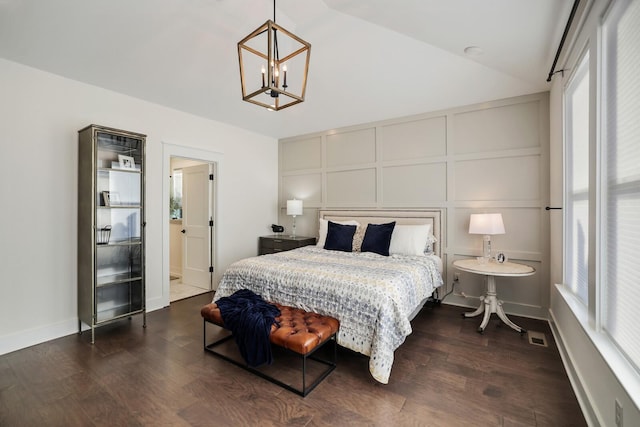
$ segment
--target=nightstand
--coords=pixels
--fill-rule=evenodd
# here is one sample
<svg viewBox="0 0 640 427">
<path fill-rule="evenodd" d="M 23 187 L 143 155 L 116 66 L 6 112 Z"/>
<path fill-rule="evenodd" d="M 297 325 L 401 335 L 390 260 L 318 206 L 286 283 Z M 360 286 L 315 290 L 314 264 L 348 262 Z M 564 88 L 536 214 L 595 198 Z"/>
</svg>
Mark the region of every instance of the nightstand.
<svg viewBox="0 0 640 427">
<path fill-rule="evenodd" d="M 456 260 L 453 264 L 458 270 L 487 276 L 487 292 L 481 299 L 481 303 L 477 310 L 469 313 L 464 313 L 462 317 L 474 317 L 484 313 L 483 320 L 477 331 L 482 334 L 488 323 L 491 314 L 495 312 L 503 322 L 521 334 L 527 331 L 512 322 L 506 315 L 502 306 L 502 301 L 497 298 L 495 276 L 510 277 L 520 277 L 534 275 L 535 269 L 530 266 L 512 262 L 497 263 L 493 259 L 481 263 L 478 259 L 466 259 L 464 260 Z"/>
<path fill-rule="evenodd" d="M 313 237 L 296 236 L 294 237 L 287 235 L 271 235 L 269 236 L 261 236 L 259 239 L 259 255 L 270 254 L 285 251 L 309 245 L 315 245 L 317 240 Z"/>
</svg>

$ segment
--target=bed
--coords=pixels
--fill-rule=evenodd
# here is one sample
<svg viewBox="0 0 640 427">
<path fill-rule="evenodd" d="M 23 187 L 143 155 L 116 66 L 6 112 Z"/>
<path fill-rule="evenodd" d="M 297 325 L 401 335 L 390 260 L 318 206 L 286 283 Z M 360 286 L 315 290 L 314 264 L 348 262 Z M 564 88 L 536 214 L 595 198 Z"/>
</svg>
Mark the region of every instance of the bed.
<svg viewBox="0 0 640 427">
<path fill-rule="evenodd" d="M 351 211 L 333 210 L 319 212 L 319 246 L 308 246 L 284 252 L 245 259 L 232 264 L 225 272 L 214 297 L 214 302 L 241 289 L 251 289 L 266 300 L 334 317 L 340 321 L 340 329 L 337 338 L 338 344 L 349 349 L 369 356 L 369 369 L 373 379 L 386 384 L 389 380 L 395 351 L 411 332 L 410 322 L 442 283 L 442 210 L 398 211 Z M 327 250 L 322 247 L 332 244 L 337 224 L 357 225 L 353 240 L 354 249 L 366 243 L 359 243 L 360 236 L 372 241 L 366 234 L 368 224 L 373 224 L 372 229 L 378 229 L 391 222 L 395 222 L 388 256 L 372 252 L 348 252 L 340 250 Z M 426 230 L 429 236 L 424 240 L 407 240 L 407 236 L 414 237 L 422 236 Z M 323 224 L 330 227 L 325 235 Z M 421 246 L 421 250 L 409 249 Z"/>
</svg>

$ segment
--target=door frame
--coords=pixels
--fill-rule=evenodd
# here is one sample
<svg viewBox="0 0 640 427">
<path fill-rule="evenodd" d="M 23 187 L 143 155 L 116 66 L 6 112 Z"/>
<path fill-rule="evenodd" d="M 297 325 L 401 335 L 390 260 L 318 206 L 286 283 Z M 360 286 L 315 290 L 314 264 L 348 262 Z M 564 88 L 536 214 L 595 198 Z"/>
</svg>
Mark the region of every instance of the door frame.
<svg viewBox="0 0 640 427">
<path fill-rule="evenodd" d="M 223 160 L 223 153 L 184 146 L 163 142 L 162 145 L 163 158 L 162 175 L 163 179 L 162 186 L 162 239 L 163 243 L 162 252 L 162 302 L 163 306 L 170 306 L 170 246 L 169 229 L 170 219 L 169 204 L 171 165 L 171 157 L 180 157 L 210 163 L 214 163 L 215 177 L 213 184 L 214 186 L 212 204 L 213 202 L 212 214 L 214 219 L 214 232 L 212 242 L 213 252 L 212 260 L 215 272 L 217 270 L 218 260 L 218 234 L 215 230 L 219 226 L 218 221 L 219 216 L 218 197 L 219 189 L 217 183 L 221 175 Z"/>
</svg>

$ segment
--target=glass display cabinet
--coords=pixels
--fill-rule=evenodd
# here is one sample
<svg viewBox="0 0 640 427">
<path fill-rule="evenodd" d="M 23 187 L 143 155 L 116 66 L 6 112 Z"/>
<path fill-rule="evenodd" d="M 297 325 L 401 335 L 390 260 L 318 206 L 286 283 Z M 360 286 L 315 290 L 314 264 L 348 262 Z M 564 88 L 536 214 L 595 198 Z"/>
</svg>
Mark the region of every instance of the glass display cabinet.
<svg viewBox="0 0 640 427">
<path fill-rule="evenodd" d="M 144 179 L 145 157 L 145 135 L 95 125 L 91 125 L 79 131 L 78 208 L 78 305 L 79 333 L 82 333 L 82 322 L 91 328 L 91 343 L 95 342 L 95 328 L 105 323 L 139 314 L 143 315 L 143 327 L 146 327 L 145 292 Z"/>
</svg>

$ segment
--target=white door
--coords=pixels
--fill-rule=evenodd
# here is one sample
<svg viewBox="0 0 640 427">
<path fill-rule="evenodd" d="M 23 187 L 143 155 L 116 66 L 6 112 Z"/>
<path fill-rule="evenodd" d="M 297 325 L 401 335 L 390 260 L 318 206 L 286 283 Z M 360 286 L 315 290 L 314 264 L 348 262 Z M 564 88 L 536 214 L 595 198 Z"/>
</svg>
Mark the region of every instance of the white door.
<svg viewBox="0 0 640 427">
<path fill-rule="evenodd" d="M 182 283 L 210 290 L 212 273 L 210 269 L 211 264 L 211 239 L 210 220 L 212 220 L 211 211 L 211 197 L 210 164 L 182 168 L 183 190 L 183 223 L 183 272 Z"/>
</svg>

